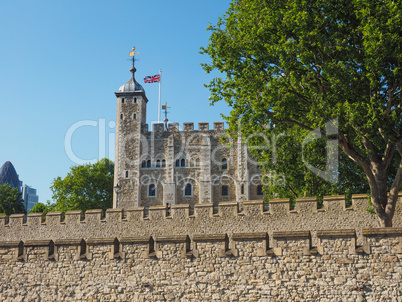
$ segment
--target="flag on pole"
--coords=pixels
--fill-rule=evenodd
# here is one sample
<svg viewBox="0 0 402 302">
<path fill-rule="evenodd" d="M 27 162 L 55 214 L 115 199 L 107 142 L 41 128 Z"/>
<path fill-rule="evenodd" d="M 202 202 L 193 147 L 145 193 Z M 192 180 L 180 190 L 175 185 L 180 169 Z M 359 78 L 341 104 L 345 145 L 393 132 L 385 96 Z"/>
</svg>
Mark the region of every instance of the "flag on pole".
<svg viewBox="0 0 402 302">
<path fill-rule="evenodd" d="M 145 76 L 144 79 L 144 83 L 160 83 L 160 74 L 152 76 Z"/>
</svg>

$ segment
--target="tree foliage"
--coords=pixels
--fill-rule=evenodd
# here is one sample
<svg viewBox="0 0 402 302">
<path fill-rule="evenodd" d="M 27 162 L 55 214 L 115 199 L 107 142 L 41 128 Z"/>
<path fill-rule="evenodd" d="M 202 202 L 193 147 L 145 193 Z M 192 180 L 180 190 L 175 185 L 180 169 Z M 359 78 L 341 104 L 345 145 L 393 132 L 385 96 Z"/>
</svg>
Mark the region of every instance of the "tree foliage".
<svg viewBox="0 0 402 302">
<path fill-rule="evenodd" d="M 24 202 L 21 194 L 18 190 L 17 188 L 13 188 L 13 187 L 7 184 L 2 184 L 4 185 L 0 185 L 0 213 L 8 215 L 21 213 L 25 213 Z"/>
<path fill-rule="evenodd" d="M 213 79 L 209 85 L 212 104 L 223 99 L 232 107 L 231 115 L 226 118 L 232 132 L 240 131 L 245 138 L 258 132 L 268 136 L 285 132 L 300 142 L 300 130 L 310 133 L 319 127 L 323 139 L 336 139 L 341 150 L 338 188 L 356 188 L 356 181 L 367 179 L 361 189 L 369 188 L 373 206 L 383 226 L 391 226 L 399 191 L 402 184 L 402 106 L 401 102 L 402 76 L 402 1 L 353 0 L 349 1 L 335 0 L 288 1 L 278 0 L 233 0 L 228 11 L 215 26 L 210 26 L 211 35 L 209 45 L 200 51 L 211 56 L 212 62 L 203 66 L 206 71 L 219 70 L 224 76 Z M 325 124 L 336 118 L 338 123 L 336 136 L 327 134 Z M 261 159 L 274 157 L 271 151 L 260 151 L 257 155 Z M 290 147 L 288 154 L 281 154 L 286 161 L 297 152 Z M 294 167 L 298 168 L 293 178 L 299 173 L 301 164 L 296 161 Z M 319 165 L 323 164 L 318 154 L 313 160 Z M 285 166 L 287 173 L 291 173 L 289 165 Z M 304 174 L 301 180 L 305 181 L 309 174 Z M 323 147 L 317 142 L 318 150 Z M 310 144 L 306 149 L 315 147 Z"/>
<path fill-rule="evenodd" d="M 88 164 L 73 166 L 65 178 L 57 177 L 50 188 L 53 193 L 52 197 L 55 202 L 52 206 L 52 210 L 65 212 L 72 210 L 80 210 L 85 211 L 89 209 L 101 209 L 105 210 L 112 207 L 113 199 L 113 184 L 114 166 L 113 162 L 105 158 L 94 164 Z"/>
<path fill-rule="evenodd" d="M 49 212 L 55 211 L 54 206 L 55 208 L 55 205 L 50 203 L 50 201 L 46 201 L 48 202 L 45 204 L 39 202 L 35 204 L 33 208 L 28 212 L 31 213 L 42 213 L 45 215 Z"/>
</svg>

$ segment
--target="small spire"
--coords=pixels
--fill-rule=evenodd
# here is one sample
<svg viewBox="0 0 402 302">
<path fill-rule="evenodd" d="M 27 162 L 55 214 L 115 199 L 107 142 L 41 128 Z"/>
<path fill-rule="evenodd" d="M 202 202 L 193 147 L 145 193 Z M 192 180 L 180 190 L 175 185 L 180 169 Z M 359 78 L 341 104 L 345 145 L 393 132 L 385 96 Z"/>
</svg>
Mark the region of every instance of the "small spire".
<svg viewBox="0 0 402 302">
<path fill-rule="evenodd" d="M 129 56 L 133 58 L 128 60 L 132 61 L 132 68 L 131 66 L 130 71 L 132 73 L 132 77 L 134 80 L 134 75 L 136 71 L 135 65 L 135 61 L 139 60 L 137 59 L 135 59 L 135 55 L 139 54 L 139 52 L 136 52 L 136 49 L 134 45 L 131 52 L 129 52 Z"/>
<path fill-rule="evenodd" d="M 162 109 L 164 110 L 165 115 L 164 124 L 165 131 L 169 130 L 168 129 L 167 125 L 168 121 L 167 115 L 168 113 L 167 109 L 169 108 L 171 108 L 167 106 L 167 102 L 165 102 L 165 105 L 162 105 Z"/>
</svg>

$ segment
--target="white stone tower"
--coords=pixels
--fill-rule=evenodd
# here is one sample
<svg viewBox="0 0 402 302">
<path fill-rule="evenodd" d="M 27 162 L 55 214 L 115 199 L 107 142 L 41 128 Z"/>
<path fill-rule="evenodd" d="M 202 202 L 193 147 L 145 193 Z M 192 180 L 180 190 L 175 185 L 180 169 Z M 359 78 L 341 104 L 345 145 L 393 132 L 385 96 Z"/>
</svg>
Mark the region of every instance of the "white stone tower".
<svg viewBox="0 0 402 302">
<path fill-rule="evenodd" d="M 128 208 L 139 204 L 139 189 L 138 191 L 140 168 L 140 145 L 141 133 L 146 126 L 146 105 L 148 101 L 143 88 L 135 79 L 135 75 L 136 69 L 134 65 L 135 60 L 133 56 L 133 65 L 131 69 L 131 79 L 125 84 L 121 86 L 115 94 L 117 98 L 116 135 L 115 164 L 114 181 L 114 189 L 113 208 Z"/>
</svg>

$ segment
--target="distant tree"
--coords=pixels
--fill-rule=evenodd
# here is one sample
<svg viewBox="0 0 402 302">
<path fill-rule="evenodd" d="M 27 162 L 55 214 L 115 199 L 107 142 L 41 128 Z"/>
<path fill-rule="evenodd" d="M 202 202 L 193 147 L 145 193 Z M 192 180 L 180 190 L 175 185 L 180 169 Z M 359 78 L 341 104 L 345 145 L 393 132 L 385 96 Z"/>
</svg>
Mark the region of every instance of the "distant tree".
<svg viewBox="0 0 402 302">
<path fill-rule="evenodd" d="M 47 204 L 39 203 L 41 202 L 36 203 L 34 207 L 28 212 L 31 213 L 42 213 L 45 215 L 49 212 L 53 211 L 54 209 L 54 204 L 51 204 L 50 201 L 47 201 Z"/>
<path fill-rule="evenodd" d="M 8 215 L 21 213 L 25 213 L 24 202 L 22 198 L 22 194 L 19 192 L 17 188 L 13 188 L 13 187 L 7 184 L 2 184 L 4 185 L 0 185 L 0 213 L 2 213 Z"/>
<path fill-rule="evenodd" d="M 293 1 L 289 0 L 233 0 L 227 12 L 218 22 L 216 26 L 210 26 L 211 34 L 209 46 L 200 51 L 211 56 L 211 63 L 203 65 L 208 73 L 216 69 L 224 76 L 213 79 L 209 85 L 212 103 L 224 100 L 233 108 L 227 121 L 233 133 L 239 131 L 246 137 L 258 132 L 263 133 L 270 137 L 272 133 L 279 130 L 292 132 L 295 126 L 312 133 L 319 127 L 321 136 L 328 139 L 337 138 L 341 152 L 355 163 L 350 168 L 358 166 L 363 173 L 370 190 L 371 202 L 382 226 L 391 227 L 402 181 L 402 2 L 390 0 L 352 0 L 348 1 L 328 0 Z M 337 133 L 327 132 L 326 122 L 338 119 Z"/>
<path fill-rule="evenodd" d="M 113 201 L 113 197 L 114 163 L 108 159 L 105 158 L 94 164 L 88 164 L 73 166 L 65 178 L 57 177 L 50 188 L 53 193 L 52 197 L 54 201 L 52 211 L 60 211 L 64 212 L 72 210 L 80 210 L 85 211 L 89 209 L 101 209 L 105 210 L 112 207 Z"/>
</svg>

